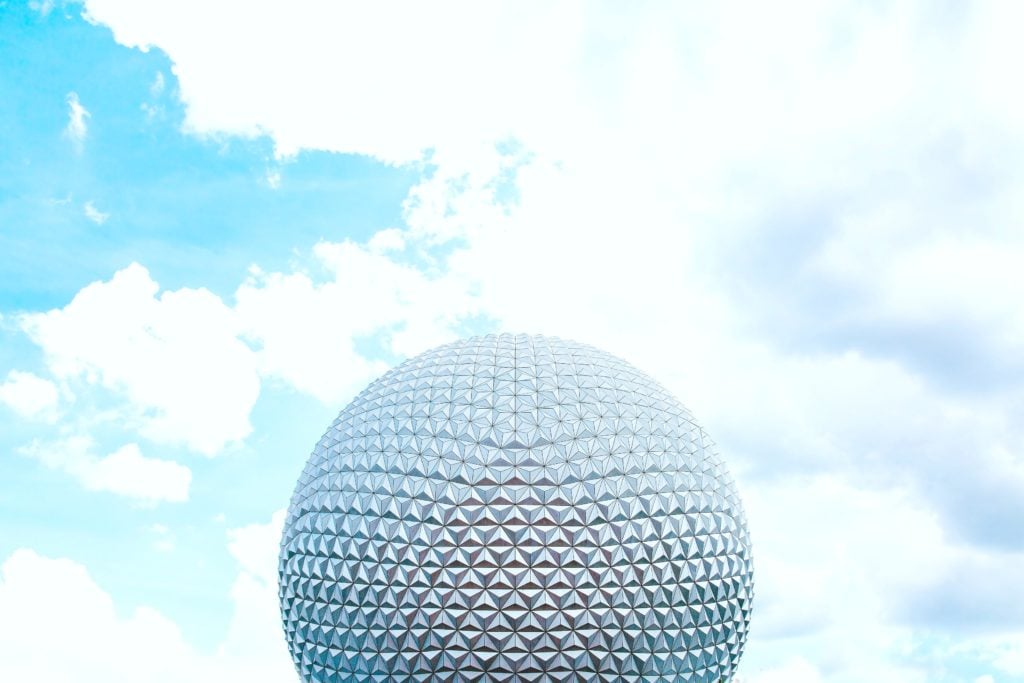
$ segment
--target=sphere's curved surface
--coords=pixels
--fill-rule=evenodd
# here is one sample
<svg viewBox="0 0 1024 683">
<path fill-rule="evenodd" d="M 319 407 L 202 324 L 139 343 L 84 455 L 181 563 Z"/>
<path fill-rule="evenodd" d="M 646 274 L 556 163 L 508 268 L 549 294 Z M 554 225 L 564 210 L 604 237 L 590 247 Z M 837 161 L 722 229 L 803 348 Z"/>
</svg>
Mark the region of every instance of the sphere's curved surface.
<svg viewBox="0 0 1024 683">
<path fill-rule="evenodd" d="M 412 358 L 375 381 L 344 409 L 316 446 L 300 478 L 288 512 L 280 556 L 280 596 L 285 632 L 296 665 L 304 681 L 551 681 L 730 681 L 745 643 L 753 590 L 748 530 L 735 488 L 707 437 L 688 412 L 658 384 L 623 361 L 588 346 L 541 336 L 499 335 L 459 341 Z"/>
</svg>

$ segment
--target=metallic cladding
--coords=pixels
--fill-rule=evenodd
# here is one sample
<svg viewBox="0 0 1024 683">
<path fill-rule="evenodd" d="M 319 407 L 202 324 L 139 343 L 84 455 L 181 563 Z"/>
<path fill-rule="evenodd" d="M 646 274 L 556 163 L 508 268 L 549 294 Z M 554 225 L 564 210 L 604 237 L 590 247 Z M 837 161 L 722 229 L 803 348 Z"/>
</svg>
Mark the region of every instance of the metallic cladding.
<svg viewBox="0 0 1024 683">
<path fill-rule="evenodd" d="M 280 555 L 280 597 L 285 633 L 296 667 L 305 681 L 690 681 L 708 683 L 731 680 L 745 643 L 752 599 L 752 570 L 748 532 L 736 489 L 707 436 L 685 409 L 657 383 L 619 359 L 588 346 L 543 336 L 502 335 L 473 338 L 442 346 L 403 363 L 375 381 L 344 409 L 316 446 L 298 482 L 287 517 Z"/>
</svg>

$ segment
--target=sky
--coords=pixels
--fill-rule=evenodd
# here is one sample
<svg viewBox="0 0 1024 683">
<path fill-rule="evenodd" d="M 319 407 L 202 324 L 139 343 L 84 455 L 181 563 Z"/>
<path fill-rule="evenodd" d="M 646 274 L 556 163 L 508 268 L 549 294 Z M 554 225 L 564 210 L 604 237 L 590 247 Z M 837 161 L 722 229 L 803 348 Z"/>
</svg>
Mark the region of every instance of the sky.
<svg viewBox="0 0 1024 683">
<path fill-rule="evenodd" d="M 617 354 L 664 383 L 709 431 L 739 485 L 753 539 L 756 592 L 752 625 L 737 683 L 1024 682 L 1024 92 L 1018 87 L 1024 5 L 994 2 L 585 3 L 581 2 L 200 2 L 196 0 L 0 1 L 0 681 L 296 681 L 281 631 L 276 596 L 276 558 L 284 509 L 309 451 L 336 414 L 365 384 L 402 359 L 461 336 L 500 331 L 533 332 L 580 340 Z"/>
</svg>

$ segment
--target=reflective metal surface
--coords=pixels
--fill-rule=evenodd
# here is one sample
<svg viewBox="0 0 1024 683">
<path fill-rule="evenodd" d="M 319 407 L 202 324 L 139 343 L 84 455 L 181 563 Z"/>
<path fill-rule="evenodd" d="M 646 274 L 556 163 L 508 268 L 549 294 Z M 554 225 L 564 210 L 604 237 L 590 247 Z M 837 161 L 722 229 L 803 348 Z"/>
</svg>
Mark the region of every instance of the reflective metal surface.
<svg viewBox="0 0 1024 683">
<path fill-rule="evenodd" d="M 621 360 L 585 345 L 540 336 L 502 335 L 461 340 L 411 359 L 376 380 L 343 410 L 313 451 L 291 501 L 280 554 L 280 596 L 285 632 L 296 666 L 305 681 L 551 680 L 716 682 L 731 679 L 745 642 L 752 598 L 752 568 L 745 520 L 735 488 L 709 440 L 687 410 L 654 381 Z"/>
</svg>

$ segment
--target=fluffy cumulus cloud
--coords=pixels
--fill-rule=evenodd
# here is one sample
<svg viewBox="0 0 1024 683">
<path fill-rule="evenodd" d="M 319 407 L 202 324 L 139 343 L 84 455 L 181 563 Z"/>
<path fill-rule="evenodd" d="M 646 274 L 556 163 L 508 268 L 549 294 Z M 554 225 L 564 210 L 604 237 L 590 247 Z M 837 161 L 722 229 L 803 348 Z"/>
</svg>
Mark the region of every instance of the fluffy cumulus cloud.
<svg viewBox="0 0 1024 683">
<path fill-rule="evenodd" d="M 66 98 L 68 106 L 68 121 L 63 133 L 79 151 L 81 149 L 88 134 L 88 120 L 92 114 L 81 104 L 78 94 L 74 92 L 69 92 Z"/>
<path fill-rule="evenodd" d="M 276 381 L 334 404 L 350 396 L 388 366 L 379 359 L 366 358 L 355 350 L 357 340 L 378 336 L 385 349 L 396 354 L 410 355 L 452 338 L 462 316 L 473 310 L 472 298 L 458 277 L 434 275 L 393 261 L 378 252 L 396 247 L 394 235 L 366 246 L 350 243 L 320 243 L 313 250 L 313 260 L 327 276 L 314 278 L 303 272 L 267 273 L 255 268 L 229 302 L 204 289 L 185 288 L 164 292 L 143 266 L 134 264 L 81 290 L 67 306 L 46 312 L 21 315 L 20 326 L 42 350 L 51 376 L 84 392 L 96 389 L 112 396 L 123 424 L 151 441 L 181 445 L 212 456 L 251 433 L 249 414 L 259 394 L 261 379 Z M 51 381 L 15 370 L 0 388 L 0 399 L 27 416 L 53 409 L 57 391 Z"/>
<path fill-rule="evenodd" d="M 338 405 L 387 368 L 387 362 L 356 352 L 359 339 L 374 337 L 391 356 L 413 354 L 454 337 L 461 316 L 474 309 L 464 283 L 454 276 L 433 274 L 392 261 L 381 253 L 401 248 L 400 235 L 386 234 L 366 247 L 349 242 L 316 244 L 312 257 L 322 275 L 315 278 L 303 272 L 268 273 L 255 268 L 229 302 L 204 289 L 161 290 L 144 267 L 134 264 L 81 290 L 65 308 L 20 316 L 20 326 L 42 350 L 48 372 L 64 386 L 72 387 L 82 398 L 64 430 L 76 434 L 65 438 L 33 441 L 19 451 L 48 468 L 69 475 L 86 490 L 113 493 L 147 505 L 188 500 L 192 472 L 185 464 L 146 456 L 135 442 L 101 456 L 90 434 L 91 427 L 117 422 L 127 438 L 180 446 L 205 455 L 217 455 L 246 437 L 252 431 L 249 418 L 263 381 L 273 382 Z M 54 382 L 26 372 L 12 371 L 0 388 L 0 400 L 25 418 L 57 419 L 58 390 Z"/>
<path fill-rule="evenodd" d="M 179 442 L 209 455 L 250 433 L 249 412 L 259 393 L 259 382 L 249 348 L 236 337 L 237 324 L 231 310 L 215 295 L 204 289 L 184 289 L 163 293 L 144 267 L 133 265 L 114 274 L 110 281 L 94 283 L 82 289 L 66 307 L 43 313 L 25 314 L 21 319 L 22 328 L 43 349 L 49 371 L 61 380 L 89 387 L 97 387 L 124 398 L 125 418 L 149 439 L 165 442 Z"/>
<path fill-rule="evenodd" d="M 183 3 L 176 11 L 172 3 L 155 2 L 139 4 L 115 1 L 86 2 L 87 17 L 111 27 L 120 43 L 146 48 L 154 44 L 171 54 L 189 110 L 187 125 L 197 132 L 219 131 L 247 135 L 271 132 L 284 155 L 305 148 L 361 152 L 394 162 L 416 160 L 424 148 L 438 145 L 461 146 L 466 139 L 489 141 L 515 131 L 527 116 L 530 121 L 555 116 L 563 120 L 571 113 L 535 106 L 545 98 L 560 106 L 572 97 L 561 88 L 577 84 L 564 78 L 573 74 L 579 38 L 565 27 L 577 25 L 582 13 L 571 4 L 533 3 L 528 12 L 514 3 L 453 2 L 444 9 L 393 2 L 365 6 L 303 1 L 287 13 L 270 7 L 247 13 L 246 31 L 235 31 L 239 3 L 211 13 L 198 2 Z M 226 31 L 238 36 L 229 58 L 218 48 Z M 191 25 L 199 12 L 207 18 L 202 27 Z M 413 116 L 409 104 L 430 101 L 432 106 L 417 106 Z M 203 68 L 214 71 L 209 78 L 197 75 Z M 612 25 L 601 27 L 614 36 Z"/>
<path fill-rule="evenodd" d="M 102 225 L 109 219 L 110 214 L 102 211 L 97 208 L 92 201 L 86 201 L 83 206 L 83 212 L 86 218 L 97 225 Z"/>
<path fill-rule="evenodd" d="M 104 456 L 98 456 L 92 439 L 86 436 L 73 436 L 52 442 L 35 441 L 19 450 L 21 454 L 38 461 L 48 468 L 61 471 L 73 477 L 87 490 L 108 492 L 129 498 L 144 504 L 154 504 L 161 501 L 182 502 L 187 500 L 192 474 L 188 467 L 177 462 L 144 456 L 136 443 L 127 444 Z"/>
<path fill-rule="evenodd" d="M 267 5 L 242 7 L 194 2 L 87 0 L 84 11 L 126 45 L 164 49 L 173 61 L 188 130 L 196 134 L 271 135 L 282 158 L 305 149 L 367 154 L 392 164 L 426 160 L 429 171 L 407 199 L 404 227 L 380 232 L 365 244 L 324 242 L 314 247 L 310 271 L 254 272 L 229 301 L 192 288 L 163 293 L 140 265 L 86 288 L 65 308 L 24 318 L 24 327 L 45 352 L 49 370 L 59 382 L 100 387 L 126 398 L 140 433 L 212 453 L 249 433 L 248 415 L 264 378 L 337 402 L 382 368 L 382 361 L 357 352 L 361 338 L 376 337 L 395 355 L 411 354 L 454 335 L 470 317 L 494 320 L 495 326 L 579 337 L 619 353 L 666 382 L 717 435 L 748 499 L 758 568 L 758 603 L 744 675 L 748 681 L 931 681 L 966 656 L 996 680 L 1022 675 L 1018 601 L 1005 591 L 1022 568 L 1024 464 L 1021 268 L 1024 252 L 1024 97 L 1011 84 L 1023 49 L 1015 33 L 1023 10 L 1006 4 L 895 3 L 651 4 L 627 8 L 581 3 L 408 5 L 302 2 L 286 11 Z"/>
<path fill-rule="evenodd" d="M 451 339 L 461 317 L 473 310 L 474 304 L 462 280 L 450 275 L 438 276 L 381 255 L 383 249 L 396 247 L 395 233 L 385 233 L 386 238 L 376 238 L 367 246 L 350 243 L 318 243 L 313 250 L 313 261 L 328 273 L 327 278 L 315 278 L 303 272 L 267 273 L 254 268 L 249 279 L 237 289 L 235 309 L 243 338 L 254 346 L 260 372 L 332 404 L 352 395 L 388 367 L 383 361 L 367 358 L 356 351 L 357 340 L 378 336 L 384 347 L 397 354 L 409 355 Z"/>
<path fill-rule="evenodd" d="M 75 681 L 126 680 L 137 679 L 140 672 L 145 672 L 149 680 L 164 681 L 182 680 L 168 670 L 186 658 L 188 649 L 178 628 L 162 615 L 148 608 L 138 608 L 125 618 L 117 614 L 111 597 L 96 584 L 83 566 L 70 560 L 46 558 L 23 548 L 4 560 L 0 577 L 0 609 L 5 616 L 0 622 L 0 672 L 5 680 L 43 680 L 53 683 L 69 683 Z M 59 614 L 59 631 L 55 631 L 54 614 Z M 72 636 L 61 638 L 58 633 Z"/>
<path fill-rule="evenodd" d="M 410 227 L 431 242 L 468 237 L 471 245 L 448 265 L 481 286 L 488 306 L 509 326 L 574 330 L 604 339 L 608 311 L 638 319 L 664 318 L 665 302 L 704 331 L 723 304 L 706 290 L 721 292 L 738 321 L 782 348 L 815 346 L 837 353 L 852 347 L 895 359 L 954 387 L 1020 380 L 1021 317 L 1012 295 L 1021 285 L 1015 264 L 1024 253 L 1018 232 L 1022 104 L 997 77 L 1020 56 L 1004 10 L 908 3 L 866 7 L 859 3 L 789 3 L 760 8 L 649 5 L 628 10 L 568 3 L 535 6 L 465 3 L 438 9 L 307 2 L 299 12 L 253 11 L 228 57 L 218 37 L 234 29 L 235 11 L 203 11 L 203 26 L 196 30 L 186 3 L 89 1 L 85 10 L 127 45 L 160 47 L 173 58 L 191 129 L 200 133 L 271 134 L 283 155 L 307 148 L 364 153 L 392 162 L 414 161 L 430 148 L 437 173 L 410 197 Z M 512 175 L 517 201 L 512 216 L 502 210 L 502 181 Z"/>
<path fill-rule="evenodd" d="M 238 574 L 230 593 L 234 610 L 229 629 L 219 646 L 211 653 L 196 650 L 184 637 L 177 625 L 155 609 L 141 605 L 127 612 L 115 608 L 113 597 L 89 575 L 87 568 L 70 559 L 44 557 L 29 549 L 16 550 L 0 566 L 0 679 L 12 681 L 45 681 L 49 683 L 95 683 L 123 680 L 139 680 L 172 683 L 188 680 L 200 683 L 229 680 L 280 683 L 297 681 L 278 622 L 275 575 L 276 551 L 283 515 L 277 515 L 272 522 L 231 531 L 230 551 L 238 563 Z"/>
<path fill-rule="evenodd" d="M 0 386 L 0 403 L 4 404 L 19 415 L 27 418 L 52 417 L 59 400 L 59 391 L 54 383 L 46 379 L 41 378 L 32 373 L 13 370 L 8 373 L 6 380 Z"/>
<path fill-rule="evenodd" d="M 222 667 L 223 677 L 232 678 L 240 676 L 245 680 L 289 683 L 298 680 L 283 637 L 278 604 L 277 561 L 285 514 L 282 509 L 275 513 L 269 522 L 253 524 L 228 531 L 228 550 L 239 566 L 239 571 L 230 592 L 235 608 L 224 640 L 217 650 L 218 665 Z"/>
</svg>

